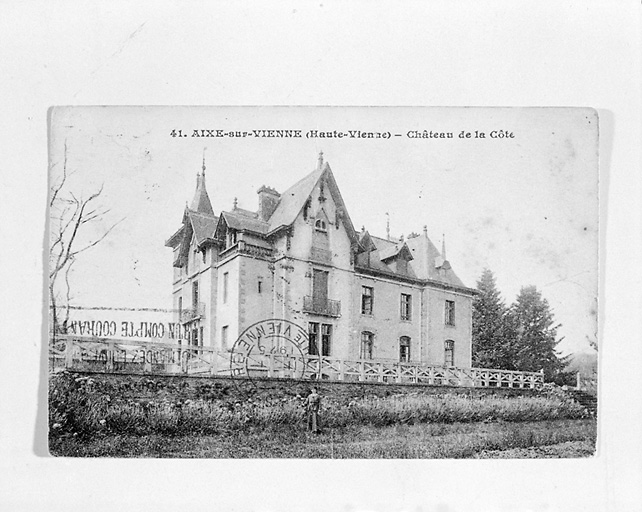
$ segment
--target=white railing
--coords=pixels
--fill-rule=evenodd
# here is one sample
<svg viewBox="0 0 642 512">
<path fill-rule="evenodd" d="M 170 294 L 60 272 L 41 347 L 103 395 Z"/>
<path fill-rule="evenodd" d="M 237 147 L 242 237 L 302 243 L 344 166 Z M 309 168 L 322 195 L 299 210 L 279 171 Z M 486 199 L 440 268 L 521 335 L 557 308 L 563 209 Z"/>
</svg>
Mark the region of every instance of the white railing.
<svg viewBox="0 0 642 512">
<path fill-rule="evenodd" d="M 348 380 L 357 381 L 370 381 L 394 383 L 411 383 L 435 385 L 446 385 L 470 387 L 498 387 L 521 388 L 535 388 L 544 383 L 543 373 L 489 369 L 451 367 L 421 363 L 417 363 L 376 360 L 345 360 L 326 357 L 307 356 L 307 367 L 315 378 L 344 381 Z"/>
<path fill-rule="evenodd" d="M 543 373 L 488 369 L 450 367 L 420 363 L 360 359 L 348 360 L 322 356 L 297 356 L 267 353 L 252 355 L 244 364 L 242 372 L 234 374 L 252 377 L 283 378 L 296 378 L 317 380 L 419 384 L 467 387 L 525 388 L 536 389 L 544 383 Z M 102 371 L 112 373 L 140 372 L 158 374 L 178 374 L 230 376 L 232 367 L 238 368 L 233 362 L 234 353 L 221 352 L 209 347 L 201 347 L 159 342 L 144 342 L 122 339 L 106 339 L 64 335 L 58 335 L 50 343 L 49 357 L 52 367 L 63 367 L 79 370 Z"/>
<path fill-rule="evenodd" d="M 101 371 L 112 373 L 142 372 L 156 374 L 195 374 L 228 375 L 230 367 L 229 354 L 222 354 L 211 348 L 183 344 L 159 342 L 150 342 L 122 339 L 93 338 L 69 335 L 56 335 L 55 340 L 50 341 L 49 358 L 53 367 L 64 367 L 77 370 Z"/>
</svg>

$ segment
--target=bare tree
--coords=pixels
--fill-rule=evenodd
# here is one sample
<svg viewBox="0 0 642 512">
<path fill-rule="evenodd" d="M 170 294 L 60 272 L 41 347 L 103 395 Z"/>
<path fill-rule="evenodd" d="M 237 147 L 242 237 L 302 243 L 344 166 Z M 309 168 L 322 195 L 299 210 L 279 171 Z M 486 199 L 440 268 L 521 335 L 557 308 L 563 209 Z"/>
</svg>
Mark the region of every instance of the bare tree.
<svg viewBox="0 0 642 512">
<path fill-rule="evenodd" d="M 93 240 L 88 240 L 83 236 L 89 223 L 101 221 L 110 211 L 99 204 L 99 200 L 103 190 L 103 186 L 85 198 L 66 190 L 68 177 L 72 174 L 67 171 L 67 144 L 65 141 L 62 176 L 50 186 L 50 219 L 51 223 L 49 255 L 50 259 L 49 278 L 49 290 L 53 333 L 64 330 L 69 318 L 70 287 L 69 282 L 69 273 L 79 254 L 95 246 L 103 240 L 123 219 L 112 224 Z M 60 297 L 58 289 L 61 278 L 64 282 L 64 299 Z M 61 322 L 60 310 L 64 306 L 66 314 Z"/>
</svg>

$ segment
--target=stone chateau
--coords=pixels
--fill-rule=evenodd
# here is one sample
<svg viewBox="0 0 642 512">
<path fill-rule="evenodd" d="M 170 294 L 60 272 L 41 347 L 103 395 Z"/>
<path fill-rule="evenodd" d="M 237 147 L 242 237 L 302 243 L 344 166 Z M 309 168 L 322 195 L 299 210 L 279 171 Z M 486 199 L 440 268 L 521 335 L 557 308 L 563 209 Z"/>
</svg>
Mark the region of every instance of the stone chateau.
<svg viewBox="0 0 642 512">
<path fill-rule="evenodd" d="M 259 188 L 257 211 L 250 211 L 234 206 L 232 210 L 216 213 L 206 191 L 205 168 L 198 174 L 195 194 L 190 206 L 185 208 L 181 227 L 165 242 L 173 251 L 173 301 L 177 317 L 190 334 L 184 342 L 192 346 L 209 346 L 223 352 L 229 351 L 240 333 L 255 322 L 275 318 L 290 320 L 309 330 L 309 354 L 349 360 L 366 359 L 411 362 L 462 367 L 471 367 L 471 329 L 473 289 L 466 287 L 457 276 L 446 258 L 445 246 L 440 253 L 428 237 L 425 225 L 422 234 L 399 238 L 375 236 L 364 229 L 355 229 L 330 166 L 320 153 L 315 169 L 282 193 L 267 186 Z"/>
</svg>

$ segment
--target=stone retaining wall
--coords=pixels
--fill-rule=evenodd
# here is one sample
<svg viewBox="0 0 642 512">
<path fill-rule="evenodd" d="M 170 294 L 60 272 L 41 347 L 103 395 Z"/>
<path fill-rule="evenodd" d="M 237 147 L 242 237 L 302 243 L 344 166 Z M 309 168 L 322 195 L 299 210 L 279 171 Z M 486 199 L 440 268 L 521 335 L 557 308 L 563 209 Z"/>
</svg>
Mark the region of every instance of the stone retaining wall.
<svg viewBox="0 0 642 512">
<path fill-rule="evenodd" d="M 407 384 L 393 384 L 369 382 L 305 381 L 286 379 L 258 379 L 219 377 L 211 377 L 133 374 L 113 374 L 75 371 L 71 373 L 79 378 L 87 378 L 92 380 L 96 390 L 116 395 L 120 399 L 148 399 L 165 397 L 178 400 L 197 399 L 236 401 L 245 400 L 256 395 L 275 398 L 286 398 L 298 395 L 306 396 L 313 385 L 322 396 L 331 396 L 340 400 L 367 397 L 384 397 L 394 395 L 416 393 L 435 395 L 456 394 L 482 398 L 489 395 L 500 396 L 532 396 L 538 394 L 537 390 L 512 388 L 480 388 Z"/>
</svg>

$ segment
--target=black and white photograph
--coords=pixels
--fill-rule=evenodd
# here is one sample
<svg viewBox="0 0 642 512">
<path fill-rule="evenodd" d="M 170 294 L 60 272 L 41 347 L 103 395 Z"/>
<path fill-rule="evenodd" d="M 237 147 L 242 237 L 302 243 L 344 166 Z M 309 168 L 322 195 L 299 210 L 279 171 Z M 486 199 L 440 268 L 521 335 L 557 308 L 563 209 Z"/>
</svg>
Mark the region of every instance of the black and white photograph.
<svg viewBox="0 0 642 512">
<path fill-rule="evenodd" d="M 639 510 L 642 503 L 642 399 L 640 332 L 642 328 L 642 114 L 639 1 L 475 0 L 444 1 L 322 0 L 318 2 L 230 0 L 208 1 L 3 2 L 0 20 L 0 291 L 2 307 L 0 370 L 0 510 L 78 512 L 217 510 L 233 512 L 614 512 Z"/>
<path fill-rule="evenodd" d="M 577 108 L 245 107 L 55 107 L 50 110 L 49 449 L 52 455 L 82 457 L 312 458 L 574 458 L 594 456 L 597 436 L 598 116 L 594 110 Z"/>
</svg>

